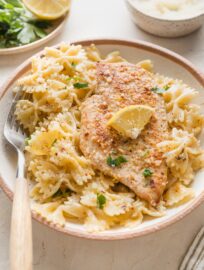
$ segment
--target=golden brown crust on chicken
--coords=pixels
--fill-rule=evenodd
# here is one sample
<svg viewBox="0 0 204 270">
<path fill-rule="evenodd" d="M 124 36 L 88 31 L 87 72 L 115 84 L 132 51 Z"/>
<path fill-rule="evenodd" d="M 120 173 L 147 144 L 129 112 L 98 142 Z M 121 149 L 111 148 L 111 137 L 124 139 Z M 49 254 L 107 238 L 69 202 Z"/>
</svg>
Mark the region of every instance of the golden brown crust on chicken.
<svg viewBox="0 0 204 270">
<path fill-rule="evenodd" d="M 126 63 L 121 63 L 111 64 L 100 62 L 97 67 L 97 71 L 98 87 L 95 94 L 89 98 L 83 103 L 81 113 L 82 113 L 80 142 L 80 146 L 83 153 L 92 163 L 95 168 L 101 171 L 105 174 L 113 177 L 134 191 L 136 195 L 154 205 L 159 202 L 167 182 L 167 169 L 164 158 L 155 145 L 165 139 L 168 134 L 167 127 L 166 113 L 162 97 L 157 94 L 153 93 L 150 89 L 155 86 L 152 74 L 132 64 Z M 131 139 L 125 138 L 120 135 L 113 129 L 107 126 L 107 122 L 115 112 L 129 105 L 137 105 L 140 104 L 147 105 L 155 108 L 155 112 L 148 124 L 137 139 Z M 123 155 L 128 161 L 117 167 L 110 167 L 107 163 L 107 158 L 110 154 L 114 157 Z M 143 173 L 145 168 L 149 168 L 153 173 L 150 177 L 144 177 Z"/>
</svg>

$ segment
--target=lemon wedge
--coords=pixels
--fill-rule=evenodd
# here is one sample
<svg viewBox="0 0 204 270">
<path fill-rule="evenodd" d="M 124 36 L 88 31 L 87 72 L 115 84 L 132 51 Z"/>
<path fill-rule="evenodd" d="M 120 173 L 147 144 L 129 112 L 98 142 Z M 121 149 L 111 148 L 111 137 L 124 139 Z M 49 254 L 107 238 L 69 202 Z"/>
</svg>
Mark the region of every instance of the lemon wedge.
<svg viewBox="0 0 204 270">
<path fill-rule="evenodd" d="M 70 0 L 23 0 L 24 5 L 34 14 L 41 19 L 52 20 L 56 19 L 62 16 L 69 10 L 70 6 Z"/>
<path fill-rule="evenodd" d="M 112 117 L 108 122 L 107 125 L 110 126 L 116 130 L 122 135 L 133 139 L 136 139 L 145 126 L 149 121 L 154 111 L 152 107 L 144 105 L 132 105 L 124 108 L 115 113 Z"/>
</svg>

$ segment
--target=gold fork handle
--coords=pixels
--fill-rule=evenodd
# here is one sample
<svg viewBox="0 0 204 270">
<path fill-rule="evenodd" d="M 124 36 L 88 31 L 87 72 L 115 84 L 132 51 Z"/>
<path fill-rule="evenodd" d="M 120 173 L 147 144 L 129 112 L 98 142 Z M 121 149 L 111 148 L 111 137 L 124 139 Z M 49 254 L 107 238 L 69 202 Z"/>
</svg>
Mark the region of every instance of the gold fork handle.
<svg viewBox="0 0 204 270">
<path fill-rule="evenodd" d="M 28 188 L 27 180 L 24 178 L 17 178 L 16 183 L 13 203 L 12 214 L 11 224 L 10 247 L 10 270 L 32 270 L 32 229 L 31 214 L 29 201 Z"/>
</svg>

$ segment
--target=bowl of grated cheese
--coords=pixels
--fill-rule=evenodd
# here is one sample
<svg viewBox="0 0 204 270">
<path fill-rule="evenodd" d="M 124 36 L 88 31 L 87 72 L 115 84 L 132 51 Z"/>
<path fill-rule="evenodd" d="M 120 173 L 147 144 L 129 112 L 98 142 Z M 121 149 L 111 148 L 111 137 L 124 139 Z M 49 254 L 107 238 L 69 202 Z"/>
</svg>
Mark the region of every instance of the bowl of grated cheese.
<svg viewBox="0 0 204 270">
<path fill-rule="evenodd" d="M 204 21 L 204 0 L 126 0 L 127 6 L 131 14 L 133 21 L 142 29 L 148 33 L 163 37 L 176 37 L 183 36 L 189 34 L 198 29 L 203 25 Z"/>
</svg>

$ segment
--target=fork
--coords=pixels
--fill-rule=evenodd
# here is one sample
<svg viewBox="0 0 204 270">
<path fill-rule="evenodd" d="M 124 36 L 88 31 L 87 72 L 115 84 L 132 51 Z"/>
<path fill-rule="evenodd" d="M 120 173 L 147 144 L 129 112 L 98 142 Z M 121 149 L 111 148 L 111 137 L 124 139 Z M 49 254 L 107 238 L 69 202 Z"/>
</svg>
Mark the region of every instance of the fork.
<svg viewBox="0 0 204 270">
<path fill-rule="evenodd" d="M 4 135 L 8 142 L 16 149 L 18 156 L 18 163 L 16 179 L 14 197 L 13 202 L 11 223 L 10 242 L 10 270 L 32 270 L 32 229 L 31 214 L 29 202 L 28 187 L 27 181 L 25 178 L 25 159 L 23 151 L 24 150 L 26 133 L 25 133 L 17 122 L 15 116 L 15 110 L 16 104 L 22 94 L 20 88 L 12 103 L 4 128 Z"/>
</svg>

